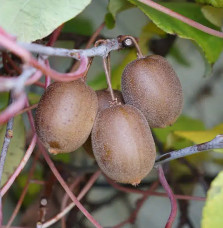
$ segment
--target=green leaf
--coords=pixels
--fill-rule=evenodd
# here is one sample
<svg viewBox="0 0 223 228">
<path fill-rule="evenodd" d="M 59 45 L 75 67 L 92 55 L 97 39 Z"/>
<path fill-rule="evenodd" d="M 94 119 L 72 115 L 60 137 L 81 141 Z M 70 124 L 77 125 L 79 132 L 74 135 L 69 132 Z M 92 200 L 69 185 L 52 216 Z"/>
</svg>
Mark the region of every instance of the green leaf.
<svg viewBox="0 0 223 228">
<path fill-rule="evenodd" d="M 9 93 L 7 92 L 1 92 L 0 95 L 0 110 L 2 110 L 8 105 L 9 97 Z"/>
<path fill-rule="evenodd" d="M 69 20 L 77 15 L 82 12 L 87 5 L 90 4 L 91 0 L 62 0 L 53 0 L 55 1 L 47 0 L 43 0 L 33 1 L 29 0 L 25 1 L 23 0 L 6 0 L 0 0 L 0 25 L 8 32 L 13 34 L 17 36 L 19 40 L 28 42 L 37 40 L 42 38 L 48 35 L 59 26 L 63 23 Z"/>
<path fill-rule="evenodd" d="M 217 8 L 210 6 L 203 6 L 201 10 L 202 10 L 202 12 L 207 20 L 208 20 L 213 24 L 219 27 L 222 27 L 223 25 L 223 8 Z"/>
<path fill-rule="evenodd" d="M 112 14 L 111 13 L 107 13 L 105 16 L 105 24 L 108 29 L 113 29 L 115 26 L 115 20 Z"/>
<path fill-rule="evenodd" d="M 127 0 L 110 0 L 108 6 L 108 10 L 112 15 L 115 18 L 118 13 L 126 9 L 133 7 L 132 3 L 131 5 Z"/>
<path fill-rule="evenodd" d="M 210 227 L 217 228 L 222 228 L 223 226 L 223 219 L 222 221 L 223 215 L 223 204 L 222 206 L 223 198 L 223 171 L 221 171 L 216 178 L 212 181 L 211 186 L 208 192 L 207 200 L 203 209 L 202 216 L 201 227 L 204 228 L 212 228 Z"/>
<path fill-rule="evenodd" d="M 121 79 L 122 73 L 127 64 L 131 61 L 135 59 L 136 59 L 136 52 L 135 50 L 131 50 L 124 58 L 120 64 L 114 67 L 113 68 L 111 72 L 112 78 L 111 76 L 112 88 L 115 89 L 120 90 L 121 88 Z M 98 90 L 103 89 L 107 87 L 107 84 L 105 74 L 104 72 L 103 72 L 98 75 L 92 80 L 88 82 L 88 86 L 89 84 L 94 90 Z"/>
<path fill-rule="evenodd" d="M 62 30 L 64 32 L 70 32 L 78 34 L 83 35 L 89 36 L 93 34 L 94 30 L 93 29 L 92 21 L 89 19 L 85 18 L 81 15 L 78 16 L 72 19 L 65 23 L 65 24 Z"/>
<path fill-rule="evenodd" d="M 156 10 L 150 7 L 135 0 L 128 0 L 132 3 L 136 4 L 155 24 L 160 28 L 166 32 L 172 34 L 176 34 L 180 37 L 193 40 L 202 48 L 209 63 L 214 63 L 218 59 L 221 52 L 223 48 L 223 39 L 221 38 L 210 35 L 188 25 L 170 16 Z M 160 3 L 164 6 L 191 19 L 211 28 L 218 29 L 218 28 L 209 22 L 204 16 L 201 11 L 201 6 L 193 3 L 177 3 L 173 2 L 171 3 Z"/>
<path fill-rule="evenodd" d="M 87 84 L 95 90 L 99 90 L 105 88 L 106 88 L 107 84 L 105 74 L 106 73 L 102 72 L 98 74 L 93 80 L 87 81 Z"/>
<path fill-rule="evenodd" d="M 115 24 L 116 15 L 120 12 L 130 8 L 134 6 L 131 4 L 126 0 L 110 0 L 108 6 L 108 12 L 105 17 L 105 21 L 107 28 L 111 29 L 114 28 Z"/>
<path fill-rule="evenodd" d="M 201 3 L 208 4 L 212 5 L 216 7 L 223 7 L 223 0 L 196 0 L 196 2 Z"/>
<path fill-rule="evenodd" d="M 53 156 L 53 160 L 55 161 L 59 161 L 67 164 L 70 162 L 71 158 L 71 157 L 70 153 L 64 153 L 62 154 L 58 154 Z"/>
<path fill-rule="evenodd" d="M 1 186 L 5 183 L 17 167 L 21 160 L 24 154 L 25 142 L 25 129 L 23 121 L 21 116 L 17 116 L 14 121 L 13 134 L 8 150 L 7 155 L 5 162 L 3 174 L 1 184 Z M 0 128 L 0 145 L 3 145 L 4 137 L 5 137 L 6 125 L 2 125 Z"/>
<path fill-rule="evenodd" d="M 136 52 L 134 49 L 130 51 L 129 52 L 118 66 L 113 69 L 115 70 L 112 70 L 112 79 L 111 77 L 112 86 L 114 89 L 121 90 L 121 77 L 125 67 L 126 67 L 127 64 L 135 59 L 136 59 Z"/>
</svg>

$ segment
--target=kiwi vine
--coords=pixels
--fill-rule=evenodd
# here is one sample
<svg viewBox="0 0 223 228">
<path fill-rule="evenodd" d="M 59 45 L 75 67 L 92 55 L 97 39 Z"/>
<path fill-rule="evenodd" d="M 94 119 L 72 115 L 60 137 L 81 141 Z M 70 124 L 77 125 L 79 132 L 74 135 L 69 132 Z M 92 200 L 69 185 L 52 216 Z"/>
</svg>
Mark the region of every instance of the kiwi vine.
<svg viewBox="0 0 223 228">
<path fill-rule="evenodd" d="M 205 197 L 183 195 L 177 184 L 170 177 L 169 161 L 177 159 L 184 165 L 188 167 L 196 180 L 207 190 L 210 180 L 205 179 L 197 168 L 184 159 L 185 156 L 213 149 L 223 148 L 223 135 L 218 135 L 211 141 L 172 151 L 165 151 L 164 147 L 153 132 L 153 128 L 164 128 L 173 124 L 181 114 L 183 106 L 183 92 L 181 84 L 175 71 L 165 57 L 156 54 L 147 56 L 143 55 L 136 38 L 129 35 L 122 35 L 112 39 L 97 39 L 104 26 L 104 22 L 92 36 L 84 49 L 66 50 L 52 47 L 60 34 L 62 26 L 56 29 L 48 39 L 47 45 L 20 42 L 0 28 L 0 49 L 8 61 L 3 67 L 8 74 L 0 77 L 0 92 L 9 91 L 11 97 L 8 105 L 0 114 L 0 124 L 7 124 L 6 131 L 0 161 L 0 180 L 2 175 L 5 160 L 12 135 L 14 117 L 22 113 L 27 113 L 30 129 L 29 138 L 30 143 L 22 160 L 1 188 L 0 205 L 0 224 L 3 224 L 2 198 L 15 183 L 15 180 L 29 161 L 31 166 L 25 186 L 20 196 L 17 204 L 5 228 L 11 226 L 21 207 L 36 169 L 38 162 L 46 163 L 45 171 L 53 174 L 47 175 L 42 184 L 44 189 L 38 208 L 35 226 L 44 228 L 49 227 L 61 220 L 62 227 L 69 227 L 73 217 L 77 223 L 76 227 L 85 227 L 83 223 L 84 215 L 94 227 L 102 227 L 99 220 L 98 222 L 91 213 L 119 198 L 126 198 L 126 193 L 133 193 L 141 196 L 127 219 L 113 227 L 122 227 L 127 224 L 135 224 L 138 213 L 149 196 L 169 197 L 171 208 L 165 227 L 169 228 L 173 226 L 179 205 L 182 219 L 180 219 L 181 227 L 186 224 L 193 228 L 193 226 L 187 214 L 189 200 L 205 201 Z M 136 48 L 137 58 L 128 64 L 123 71 L 121 81 L 121 90 L 113 90 L 111 80 L 111 61 L 110 52 L 128 48 Z M 94 91 L 87 83 L 88 72 L 95 56 L 101 57 L 107 83 L 107 88 Z M 73 153 L 81 146 L 94 161 L 92 167 L 74 167 L 53 159 L 53 155 Z M 101 185 L 117 190 L 110 200 L 96 204 L 89 201 L 83 197 L 95 186 L 100 186 L 99 177 L 103 175 L 104 181 Z M 48 56 L 61 56 L 73 58 L 74 62 L 72 69 L 69 73 L 59 73 L 49 67 Z M 48 200 L 49 196 L 54 194 L 52 186 L 59 189 L 64 189 L 63 202 L 60 211 L 49 219 Z M 45 88 L 38 104 L 30 105 L 25 89 L 29 85 Z M 149 181 L 144 180 L 154 169 L 157 173 L 156 179 Z M 162 186 L 166 193 L 158 192 L 159 182 Z M 39 80 L 45 74 L 45 83 Z M 31 53 L 38 53 L 37 59 Z M 77 207 L 82 213 L 78 215 Z M 13 71 L 12 77 L 7 76 Z M 26 227 L 25 221 L 21 226 Z M 167 183 L 171 181 L 171 186 Z"/>
</svg>

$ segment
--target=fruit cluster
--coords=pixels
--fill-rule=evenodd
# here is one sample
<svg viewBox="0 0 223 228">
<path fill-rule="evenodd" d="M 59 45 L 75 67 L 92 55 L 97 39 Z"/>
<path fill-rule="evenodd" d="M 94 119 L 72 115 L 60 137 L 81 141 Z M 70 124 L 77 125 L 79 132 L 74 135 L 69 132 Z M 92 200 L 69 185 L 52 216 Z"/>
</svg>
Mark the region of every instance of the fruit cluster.
<svg viewBox="0 0 223 228">
<path fill-rule="evenodd" d="M 141 57 L 128 64 L 123 72 L 121 85 L 122 91 L 113 91 L 115 99 L 112 100 L 109 89 L 94 92 L 82 78 L 71 82 L 56 82 L 50 85 L 43 95 L 37 107 L 35 123 L 38 136 L 49 152 L 53 154 L 71 152 L 82 146 L 93 151 L 94 156 L 100 168 L 107 176 L 116 181 L 122 183 L 138 184 L 151 170 L 154 165 L 156 154 L 156 150 L 150 127 L 165 127 L 173 124 L 181 113 L 183 101 L 182 88 L 179 80 L 175 72 L 165 58 L 157 55 L 153 55 L 146 57 Z"/>
</svg>

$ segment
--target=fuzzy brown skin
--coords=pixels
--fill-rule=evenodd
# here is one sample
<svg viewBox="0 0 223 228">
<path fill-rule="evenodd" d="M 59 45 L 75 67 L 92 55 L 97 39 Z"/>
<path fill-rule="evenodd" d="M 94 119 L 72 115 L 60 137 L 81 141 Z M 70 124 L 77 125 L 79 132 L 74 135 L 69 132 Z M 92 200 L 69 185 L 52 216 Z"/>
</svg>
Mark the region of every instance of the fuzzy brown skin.
<svg viewBox="0 0 223 228">
<path fill-rule="evenodd" d="M 72 82 L 56 82 L 50 85 L 41 98 L 36 111 L 35 126 L 39 137 L 49 152 L 54 154 L 61 153 L 71 152 L 79 148 L 87 139 L 91 131 L 97 112 L 98 106 L 98 102 L 96 94 L 81 78 Z"/>
<path fill-rule="evenodd" d="M 105 89 L 101 90 L 97 90 L 96 92 L 98 100 L 98 112 L 99 112 L 111 106 L 112 104 L 112 99 L 109 90 Z M 93 158 L 94 158 L 93 149 L 92 151 L 91 135 L 90 135 L 87 140 L 83 145 L 84 148 L 89 155 Z M 116 98 L 118 103 L 124 104 L 124 100 L 121 92 L 117 90 L 113 90 L 115 98 Z"/>
<path fill-rule="evenodd" d="M 182 88 L 179 80 L 175 72 L 171 66 L 166 59 L 161 56 L 156 55 L 152 55 L 144 58 L 137 59 L 128 64 L 125 69 L 122 76 L 122 92 L 125 102 L 134 106 L 141 110 L 145 116 L 151 128 L 158 127 L 162 128 L 173 124 L 182 112 L 183 101 L 183 97 Z"/>
<path fill-rule="evenodd" d="M 109 90 L 105 89 L 103 90 L 97 90 L 96 92 L 98 99 L 98 112 L 99 112 L 111 106 L 112 100 Z M 118 103 L 124 104 L 124 100 L 121 92 L 117 90 L 113 90 L 115 98 L 116 98 Z"/>
<path fill-rule="evenodd" d="M 98 113 L 92 132 L 92 143 L 94 155 L 98 164 L 101 169 L 107 176 L 116 181 L 122 183 L 129 183 L 135 185 L 141 182 L 141 180 L 152 170 L 155 160 L 156 154 L 154 141 L 148 124 L 142 113 L 136 108 L 130 105 L 116 105 L 106 109 Z"/>
</svg>

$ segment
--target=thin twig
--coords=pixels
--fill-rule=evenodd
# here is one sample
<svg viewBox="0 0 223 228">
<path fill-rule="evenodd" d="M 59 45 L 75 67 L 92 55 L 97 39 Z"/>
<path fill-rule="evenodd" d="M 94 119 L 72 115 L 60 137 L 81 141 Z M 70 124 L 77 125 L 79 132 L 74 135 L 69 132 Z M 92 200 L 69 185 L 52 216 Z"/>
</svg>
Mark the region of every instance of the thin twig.
<svg viewBox="0 0 223 228">
<path fill-rule="evenodd" d="M 104 21 L 96 30 L 90 38 L 88 42 L 87 43 L 86 47 L 85 48 L 87 49 L 91 47 L 91 46 L 95 41 L 104 27 L 105 25 Z"/>
<path fill-rule="evenodd" d="M 20 115 L 30 110 L 35 109 L 38 105 L 39 104 L 35 104 L 33 105 L 32 105 L 28 107 L 25 108 L 17 113 L 16 112 L 16 116 L 19 115 Z"/>
<path fill-rule="evenodd" d="M 11 226 L 11 225 L 13 222 L 22 204 L 27 192 L 29 187 L 30 181 L 34 173 L 40 153 L 39 152 L 35 154 L 34 160 L 32 166 L 30 170 L 24 187 L 19 199 L 15 208 L 6 226 L 6 228 L 12 227 Z"/>
<path fill-rule="evenodd" d="M 192 196 L 187 195 L 183 195 L 175 194 L 175 198 L 179 200 L 187 200 L 202 201 L 206 201 L 206 197 Z M 161 197 L 168 197 L 167 193 L 155 192 L 151 192 L 151 195 Z"/>
<path fill-rule="evenodd" d="M 56 29 L 55 29 L 50 37 L 49 42 L 48 40 L 47 46 L 53 46 L 57 40 L 59 36 L 64 25 L 63 23 L 62 25 L 61 25 Z"/>
<path fill-rule="evenodd" d="M 74 195 L 69 188 L 66 183 L 63 179 L 50 158 L 50 157 L 43 146 L 39 143 L 39 148 L 40 148 L 45 159 L 51 170 L 61 185 L 67 193 L 72 200 L 76 205 L 88 219 L 90 221 L 91 221 L 94 226 L 98 228 L 102 228 L 101 226 L 92 216 L 84 207 Z"/>
<path fill-rule="evenodd" d="M 205 179 L 203 175 L 197 167 L 191 163 L 186 159 L 184 158 L 180 158 L 178 161 L 182 164 L 183 164 L 189 168 L 191 172 L 191 173 L 199 182 L 203 188 L 203 189 L 205 193 L 206 194 L 209 188 L 209 186 Z"/>
<path fill-rule="evenodd" d="M 170 200 L 171 204 L 171 212 L 167 222 L 165 228 L 171 228 L 174 221 L 176 217 L 177 213 L 177 202 L 175 196 L 172 191 L 165 177 L 162 166 L 160 164 L 158 167 L 159 178 L 160 182 L 165 190 Z"/>
<path fill-rule="evenodd" d="M 183 149 L 170 152 L 167 153 L 157 157 L 156 160 L 156 165 L 176 159 L 190 155 L 195 154 L 200 152 L 209 150 L 214 149 L 219 149 L 223 148 L 223 135 L 217 135 L 213 140 L 203 143 L 199 144 L 184 148 Z"/>
<path fill-rule="evenodd" d="M 69 188 L 70 188 L 72 192 L 77 186 L 80 182 L 83 177 L 84 176 L 78 176 L 75 180 L 70 186 Z M 69 198 L 69 197 L 67 193 L 65 193 L 63 198 L 62 201 L 61 206 L 61 210 L 62 212 L 65 208 L 67 204 L 67 202 Z M 62 217 L 61 222 L 61 226 L 62 228 L 66 228 L 66 222 L 65 217 Z"/>
<path fill-rule="evenodd" d="M 104 28 L 105 24 L 106 23 L 102 23 L 96 30 L 90 38 L 88 42 L 87 43 L 86 47 L 84 48 L 86 49 L 90 48 L 92 44 L 93 44 L 103 28 Z M 78 63 L 74 63 L 70 71 L 70 72 L 74 72 L 76 69 L 76 64 Z M 93 59 L 92 59 L 90 60 L 88 61 L 91 62 L 92 62 Z M 86 69 L 87 72 L 89 69 Z M 91 66 L 91 63 L 90 64 Z M 85 76 L 86 78 L 86 75 Z"/>
<path fill-rule="evenodd" d="M 3 52 L 3 62 L 5 58 L 7 61 L 11 66 L 12 67 L 13 67 L 18 74 L 21 74 L 22 73 L 21 70 L 12 59 L 13 58 L 9 58 L 11 57 L 7 54 L 9 53 Z"/>
<path fill-rule="evenodd" d="M 11 139 L 13 136 L 13 129 L 14 117 L 12 117 L 8 122 L 6 128 L 5 136 L 1 152 L 0 159 L 0 182 L 1 184 L 2 177 L 4 166 L 5 161 L 8 149 Z M 9 106 L 12 102 L 12 98 L 10 96 Z"/>
<path fill-rule="evenodd" d="M 138 1 L 147 5 L 161 12 L 179 20 L 199 30 L 209 34 L 215 36 L 222 38 L 223 38 L 223 33 L 219 31 L 212 29 L 197 22 L 182 15 L 173 11 L 172 10 L 157 3 L 152 1 L 153 0 L 138 0 Z"/>
<path fill-rule="evenodd" d="M 28 148 L 23 158 L 18 166 L 14 172 L 3 187 L 2 188 L 0 192 L 1 196 L 3 197 L 8 190 L 14 182 L 16 178 L 20 173 L 23 169 L 30 157 L 35 147 L 37 139 L 37 137 L 38 136 L 34 135 Z"/>
<path fill-rule="evenodd" d="M 18 112 L 24 107 L 25 103 L 26 96 L 24 92 L 22 92 L 15 100 L 15 101 L 11 104 L 4 110 L 0 113 L 0 124 L 7 122 L 8 120 L 15 116 L 16 113 Z"/>
<path fill-rule="evenodd" d="M 111 180 L 112 179 L 106 178 L 109 184 L 110 184 L 115 188 L 121 191 L 128 193 L 141 194 L 145 194 L 145 190 L 143 190 L 135 188 L 131 188 L 120 185 Z M 179 195 L 175 194 L 176 199 L 185 200 L 190 200 L 201 201 L 205 201 L 206 199 L 205 197 L 193 196 L 183 195 Z M 167 193 L 155 192 L 153 192 L 149 193 L 153 196 L 164 197 L 168 197 Z"/>
<path fill-rule="evenodd" d="M 0 159 L 0 183 L 1 185 L 2 178 L 5 162 L 5 161 L 7 154 L 10 142 L 11 142 L 11 138 L 13 137 L 13 128 L 14 118 L 12 117 L 8 122 L 6 128 L 5 136 L 1 152 Z M 0 228 L 2 224 L 2 217 L 3 219 L 2 212 L 2 197 L 0 194 Z M 10 94 L 10 96 L 9 105 L 12 101 L 11 95 Z"/>
<path fill-rule="evenodd" d="M 62 211 L 51 219 L 46 222 L 43 225 L 42 223 L 42 228 L 46 228 L 57 222 L 59 220 L 71 210 L 76 204 L 73 202 L 72 202 Z M 85 186 L 81 191 L 77 198 L 79 200 L 81 200 L 86 194 L 90 189 L 94 183 L 98 178 L 101 174 L 101 170 L 100 172 L 99 170 L 95 172 L 89 180 L 87 184 Z"/>
<path fill-rule="evenodd" d="M 140 200 L 137 201 L 135 210 L 132 213 L 128 219 L 124 221 L 119 224 L 114 226 L 113 228 L 119 228 L 129 223 L 134 224 L 138 214 L 141 208 L 147 199 L 151 194 L 150 193 L 154 191 L 158 186 L 159 184 L 158 182 L 154 182 L 150 187 L 149 190 L 145 191 L 145 192 Z"/>
<path fill-rule="evenodd" d="M 50 37 L 50 38 L 46 46 L 53 46 L 57 40 L 59 36 L 64 25 L 63 23 L 62 25 L 61 25 L 56 29 L 55 29 Z M 51 79 L 50 77 L 46 75 L 45 78 L 45 86 L 43 87 L 47 88 L 50 84 L 51 83 Z M 45 61 L 46 66 L 49 66 L 49 60 L 48 59 L 46 60 Z"/>
</svg>

